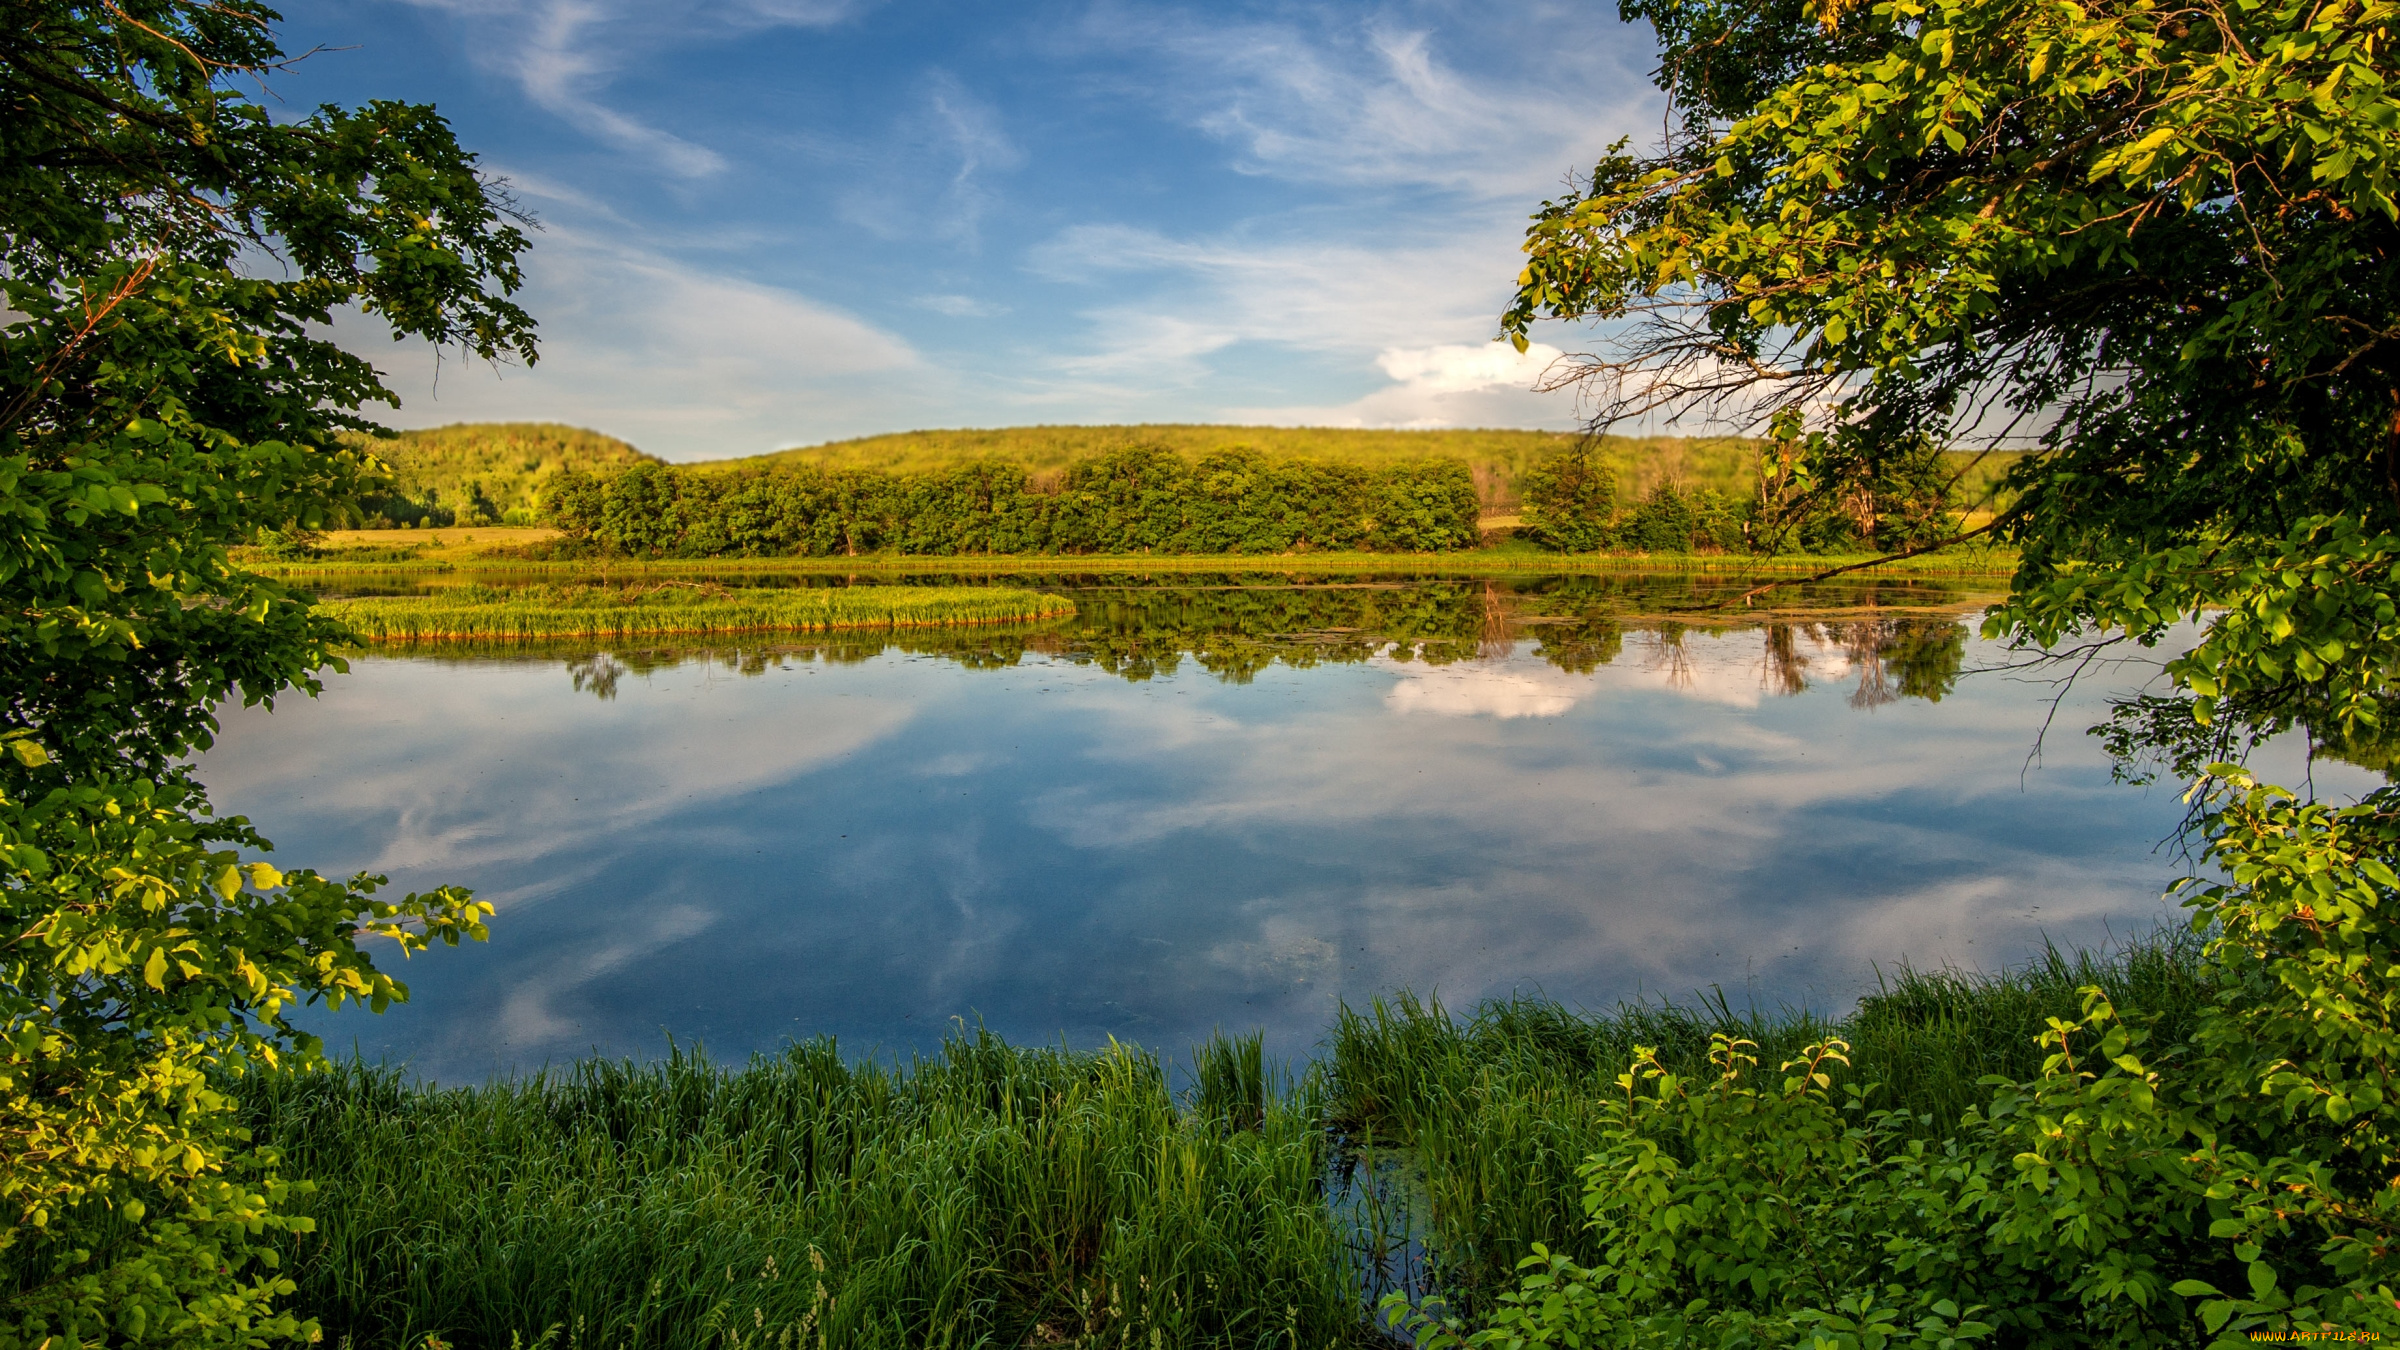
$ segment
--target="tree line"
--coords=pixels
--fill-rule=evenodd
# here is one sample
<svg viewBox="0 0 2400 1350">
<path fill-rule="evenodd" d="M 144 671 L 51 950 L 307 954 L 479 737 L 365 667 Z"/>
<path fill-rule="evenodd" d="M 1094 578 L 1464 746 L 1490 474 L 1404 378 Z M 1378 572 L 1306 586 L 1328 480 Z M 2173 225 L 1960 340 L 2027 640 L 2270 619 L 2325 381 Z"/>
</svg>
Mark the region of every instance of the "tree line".
<svg viewBox="0 0 2400 1350">
<path fill-rule="evenodd" d="M 1036 479 L 1019 466 L 987 461 L 919 472 L 779 466 L 729 471 L 646 464 L 609 474 L 561 472 L 545 495 L 546 516 L 573 542 L 600 552 L 639 557 L 1042 554 L 1244 554 L 1332 550 L 1432 552 L 1472 548 L 1480 541 L 1478 496 L 1468 467 L 1453 461 L 1422 460 L 1377 467 L 1278 459 L 1241 447 L 1187 460 L 1164 447 L 1135 444 L 1076 463 L 1054 478 Z"/>
<path fill-rule="evenodd" d="M 729 470 L 647 463 L 612 471 L 562 470 L 544 492 L 544 517 L 567 535 L 570 550 L 636 557 L 1051 554 L 1274 554 L 1328 550 L 1438 552 L 1476 547 L 1481 541 L 1478 493 L 1467 465 L 1431 458 L 1379 466 L 1285 458 L 1240 446 L 1187 458 L 1162 445 L 1121 446 L 1044 476 L 996 459 L 923 470 L 844 468 L 790 462 Z M 1786 478 L 1762 471 L 1760 490 L 1743 496 L 1664 482 L 1636 501 L 1622 500 L 1614 468 L 1584 444 L 1551 456 L 1525 473 L 1522 538 L 1555 551 L 1780 553 L 1908 546 L 1955 528 L 1954 490 L 1935 449 L 1895 456 L 1870 491 L 1833 496 L 1792 491 Z"/>
</svg>

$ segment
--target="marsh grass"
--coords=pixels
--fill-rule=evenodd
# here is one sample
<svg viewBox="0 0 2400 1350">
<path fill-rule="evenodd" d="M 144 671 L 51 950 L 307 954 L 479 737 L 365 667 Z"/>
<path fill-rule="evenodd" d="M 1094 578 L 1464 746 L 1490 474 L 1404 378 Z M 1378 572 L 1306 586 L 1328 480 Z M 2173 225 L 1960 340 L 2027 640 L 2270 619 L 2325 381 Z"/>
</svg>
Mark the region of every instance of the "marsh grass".
<svg viewBox="0 0 2400 1350">
<path fill-rule="evenodd" d="M 560 1071 L 458 1091 L 413 1086 L 397 1071 L 349 1065 L 321 1074 L 254 1079 L 242 1089 L 260 1141 L 282 1150 L 289 1172 L 314 1178 L 317 1232 L 297 1239 L 284 1260 L 333 1345 L 409 1347 L 431 1333 L 460 1348 L 530 1346 L 757 1348 L 1016 1345 L 1315 1346 L 1351 1344 L 1366 1333 L 1351 1266 L 1322 1198 L 1326 1137 L 1314 1078 L 1267 1092 L 1255 1038 L 1201 1049 L 1213 1076 L 1201 1107 L 1180 1102 L 1159 1059 L 1119 1044 L 1091 1053 L 1015 1047 L 977 1029 L 904 1066 L 846 1062 L 830 1041 L 809 1042 L 729 1072 L 688 1051 L 651 1064 L 590 1060 Z"/>
<path fill-rule="evenodd" d="M 2031 1077 L 2041 1066 L 2036 1041 L 2050 1016 L 2076 1016 L 2082 986 L 2102 986 L 2128 1017 L 2153 1019 L 2156 1044 L 2180 1041 L 2207 992 L 2199 980 L 2199 941 L 2176 929 L 2102 953 L 2051 948 L 2024 965 L 1991 975 L 1897 967 L 1845 1019 L 1829 1020 L 1802 1010 L 1738 1010 L 1720 993 L 1686 1005 L 1632 1004 L 1605 1013 L 1582 1013 L 1536 998 L 1489 1002 L 1461 1019 L 1431 1001 L 1403 995 L 1340 1011 L 1327 1056 L 1336 1126 L 1347 1138 L 1404 1154 L 1411 1175 L 1373 1180 L 1388 1192 L 1396 1185 L 1415 1192 L 1417 1230 L 1407 1234 L 1427 1268 L 1395 1283 L 1437 1288 L 1466 1308 L 1510 1282 L 1515 1263 L 1539 1240 L 1590 1264 L 1577 1167 L 1601 1142 L 1604 1102 L 1623 1097 L 1616 1081 L 1640 1046 L 1657 1047 L 1663 1063 L 1678 1073 L 1706 1072 L 1709 1037 L 1720 1032 L 1757 1041 L 1762 1065 L 1778 1065 L 1812 1043 L 1837 1035 L 1853 1046 L 1848 1081 L 1873 1086 L 1868 1104 L 1911 1113 L 1928 1136 L 1951 1128 L 1967 1108 L 1990 1100 L 1983 1076 Z"/>
<path fill-rule="evenodd" d="M 452 575 L 471 578 L 504 575 L 592 579 L 812 576 L 891 580 L 930 576 L 972 578 L 1049 577 L 1105 578 L 1129 582 L 1227 573 L 1229 562 L 1223 555 L 999 555 L 981 558 L 866 554 L 858 557 L 709 559 L 544 558 L 500 548 L 472 556 L 445 557 L 423 553 L 382 562 L 245 560 L 249 570 L 303 584 L 320 577 Z M 1679 577 L 1737 578 L 1750 583 L 1803 578 L 1830 568 L 1871 561 L 1874 555 L 1560 554 L 1518 544 L 1437 554 L 1334 552 L 1243 557 L 1238 564 L 1245 576 L 1299 581 L 1333 578 L 1508 578 L 1532 576 Z M 2017 552 L 2005 547 L 1965 546 L 1879 565 L 1856 576 L 2003 580 L 2017 568 Z"/>
<path fill-rule="evenodd" d="M 978 586 L 867 586 L 759 589 L 671 583 L 646 586 L 463 586 L 439 595 L 364 598 L 329 602 L 325 607 L 365 640 L 387 642 L 442 640 L 525 640 L 568 637 L 616 638 L 1014 623 L 1075 613 L 1074 603 L 1062 596 L 1017 588 Z"/>
<path fill-rule="evenodd" d="M 1301 1347 L 1380 1344 L 1369 1309 L 1383 1291 L 1436 1292 L 1462 1312 L 1485 1306 L 1535 1240 L 1591 1261 L 1576 1166 L 1599 1145 L 1605 1104 L 1639 1044 L 1681 1073 L 1703 1070 L 1712 1032 L 1749 1037 L 1770 1066 L 1831 1035 L 1852 1043 L 1851 1082 L 1876 1085 L 1870 1103 L 1907 1111 L 1930 1136 L 1990 1096 L 1983 1075 L 2031 1076 L 2044 1019 L 2076 1012 L 2081 987 L 2095 984 L 2172 1046 L 2210 992 L 2199 980 L 2198 940 L 2172 930 L 2104 953 L 2051 950 L 1996 976 L 1897 967 L 1845 1018 L 1737 1009 L 1723 996 L 1586 1013 L 1535 998 L 1488 1002 L 1462 1018 L 1406 993 L 1340 1012 L 1319 1061 L 1292 1074 L 1267 1059 L 1259 1035 L 1217 1036 L 1193 1050 L 1181 1092 L 1160 1058 L 1116 1042 L 1096 1051 L 1019 1047 L 964 1027 L 932 1054 L 903 1065 L 846 1061 L 831 1041 L 807 1042 L 729 1069 L 683 1049 L 652 1063 L 598 1060 L 473 1088 L 444 1089 L 365 1065 L 251 1078 L 236 1085 L 260 1142 L 282 1151 L 287 1175 L 312 1179 L 315 1232 L 289 1242 L 283 1261 L 334 1345 L 401 1350 L 434 1335 L 464 1350 L 547 1343 L 609 1350 L 1002 1345 Z"/>
</svg>

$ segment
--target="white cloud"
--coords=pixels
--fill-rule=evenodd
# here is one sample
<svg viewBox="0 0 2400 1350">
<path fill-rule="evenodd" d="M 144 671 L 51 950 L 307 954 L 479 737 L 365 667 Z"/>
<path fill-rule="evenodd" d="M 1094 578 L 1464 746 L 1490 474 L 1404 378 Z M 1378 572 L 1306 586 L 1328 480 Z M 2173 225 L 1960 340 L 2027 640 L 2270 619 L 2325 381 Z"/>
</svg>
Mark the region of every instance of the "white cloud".
<svg viewBox="0 0 2400 1350">
<path fill-rule="evenodd" d="M 997 317 L 1009 313 L 1008 307 L 961 294 L 946 293 L 918 296 L 913 303 L 920 307 L 952 318 L 984 318 Z"/>
<path fill-rule="evenodd" d="M 1429 393 L 1469 392 L 1492 388 L 1527 388 L 1563 353 L 1547 345 L 1530 345 L 1522 354 L 1510 345 L 1495 342 L 1475 346 L 1451 345 L 1412 349 L 1389 348 L 1377 356 L 1377 363 L 1393 380 Z"/>
<path fill-rule="evenodd" d="M 1475 663 L 1427 669 L 1402 666 L 1402 678 L 1385 693 L 1385 705 L 1395 713 L 1447 716 L 1489 716 L 1505 719 L 1560 716 L 1595 689 L 1591 678 L 1552 669 L 1530 669 Z"/>
<path fill-rule="evenodd" d="M 1496 342 L 1476 345 L 1449 344 L 1419 348 L 1386 348 L 1374 362 L 1394 384 L 1339 405 L 1240 408 L 1231 413 L 1240 420 L 1273 424 L 1418 429 L 1470 426 L 1565 427 L 1579 419 L 1572 395 L 1538 392 L 1535 386 L 1547 369 L 1564 355 L 1558 347 L 1536 343 L 1520 354 L 1511 345 Z"/>
<path fill-rule="evenodd" d="M 1515 256 L 1515 227 L 1504 213 L 1494 213 L 1482 227 L 1442 238 L 1381 241 L 1375 246 L 1320 239 L 1180 238 L 1130 225 L 1084 225 L 1065 230 L 1029 254 L 1029 267 L 1045 279 L 1106 285 L 1111 299 L 1082 313 L 1094 335 L 1088 344 L 1044 357 L 1064 377 L 1141 392 L 1201 384 L 1212 374 L 1204 358 L 1241 342 L 1264 343 L 1352 358 L 1365 370 L 1381 353 L 1393 360 L 1431 360 L 1407 354 L 1434 350 L 1425 337 L 1490 332 L 1499 307 Z M 1457 384 L 1472 362 L 1462 359 L 1443 377 Z M 1228 409 L 1246 417 L 1262 409 Z"/>
<path fill-rule="evenodd" d="M 877 430 L 896 381 L 920 369 L 922 360 L 908 342 L 864 320 L 786 289 L 702 269 L 556 226 L 527 255 L 528 287 L 520 299 L 542 320 L 542 359 L 534 368 L 495 370 L 478 364 L 440 363 L 430 349 L 415 341 L 392 348 L 355 340 L 350 344 L 381 366 L 404 403 L 384 420 L 405 427 L 468 420 L 555 420 L 596 427 L 674 459 L 756 453 L 826 436 Z"/>
</svg>

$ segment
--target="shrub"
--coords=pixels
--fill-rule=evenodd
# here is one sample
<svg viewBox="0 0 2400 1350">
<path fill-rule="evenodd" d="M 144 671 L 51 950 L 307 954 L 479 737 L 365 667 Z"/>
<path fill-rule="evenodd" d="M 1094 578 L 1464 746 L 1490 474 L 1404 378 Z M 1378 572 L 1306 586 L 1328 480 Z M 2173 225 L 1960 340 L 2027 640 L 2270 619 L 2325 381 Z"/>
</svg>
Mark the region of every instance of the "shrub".
<svg viewBox="0 0 2400 1350">
<path fill-rule="evenodd" d="M 1599 459 L 1589 441 L 1580 441 L 1571 448 L 1553 456 L 1526 473 L 1520 481 L 1525 537 L 1543 546 L 1564 552 L 1592 552 L 1612 543 L 1612 524 L 1617 508 L 1617 485 L 1613 468 Z"/>
</svg>

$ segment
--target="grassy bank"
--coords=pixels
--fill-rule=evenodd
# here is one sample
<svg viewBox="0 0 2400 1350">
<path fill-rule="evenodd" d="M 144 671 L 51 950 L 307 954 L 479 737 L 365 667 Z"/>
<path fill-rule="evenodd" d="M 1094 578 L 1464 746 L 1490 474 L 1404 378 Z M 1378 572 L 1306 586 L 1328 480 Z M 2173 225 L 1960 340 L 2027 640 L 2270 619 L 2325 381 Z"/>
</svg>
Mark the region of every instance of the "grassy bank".
<svg viewBox="0 0 2400 1350">
<path fill-rule="evenodd" d="M 1530 1000 L 1489 1005 L 1462 1019 L 1406 997 L 1342 1014 L 1317 1065 L 1283 1080 L 1246 1039 L 1198 1047 L 1180 1093 L 1155 1055 L 1117 1045 L 1090 1052 L 1012 1046 L 975 1031 L 906 1066 L 849 1063 L 826 1041 L 800 1045 L 728 1071 L 687 1053 L 643 1066 L 603 1061 L 480 1088 L 438 1089 L 367 1067 L 248 1080 L 240 1089 L 261 1141 L 282 1149 L 290 1174 L 314 1178 L 317 1232 L 292 1240 L 285 1263 L 333 1344 L 399 1348 L 432 1333 L 467 1350 L 538 1342 L 599 1347 L 1025 1345 L 1318 1346 L 1371 1344 L 1369 1292 L 1426 1273 L 1471 1307 L 1532 1240 L 1575 1245 L 1582 1228 L 1575 1164 L 1588 1149 L 1595 1105 L 1639 1043 L 1690 1069 L 1719 1029 L 1759 1040 L 1767 1060 L 1834 1031 L 1856 1043 L 1856 1076 L 1888 1085 L 1881 1099 L 1944 1122 L 1980 1096 L 1977 1075 L 2031 1073 L 2041 1019 L 2073 1013 L 2078 984 L 2099 983 L 2171 1039 L 2202 994 L 2190 943 L 2168 938 L 2104 957 L 2053 955 L 1997 978 L 1901 970 L 1845 1020 L 1737 1012 L 1720 1002 L 1589 1015 Z"/>
<path fill-rule="evenodd" d="M 325 608 L 369 641 L 492 640 L 585 637 L 617 638 L 921 627 L 1019 622 L 1074 613 L 1074 603 L 1060 596 L 1022 589 L 972 586 L 844 587 L 729 590 L 713 586 L 665 585 L 646 587 L 540 586 L 498 588 L 475 585 L 434 596 L 377 597 L 330 602 Z"/>
<path fill-rule="evenodd" d="M 1763 556 L 1722 554 L 1551 553 L 1521 545 L 1435 554 L 1318 552 L 1275 555 L 1068 555 L 862 556 L 643 560 L 618 558 L 530 559 L 503 549 L 468 545 L 449 549 L 422 549 L 398 557 L 378 550 L 373 557 L 300 562 L 247 557 L 243 564 L 262 573 L 299 580 L 361 573 L 502 571 L 567 576 L 817 575 L 822 576 L 1181 576 L 1200 573 L 1291 576 L 1390 576 L 1663 575 L 1799 577 L 1875 559 L 1873 554 Z M 2007 578 L 2016 568 L 2014 549 L 1964 547 L 1878 565 L 1867 575 Z"/>
</svg>

